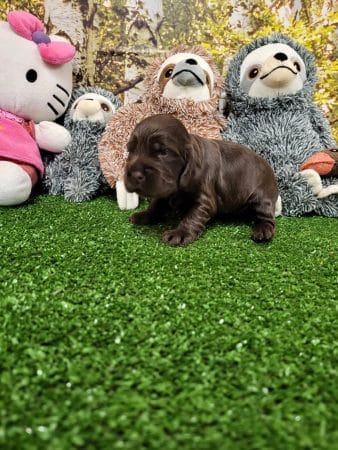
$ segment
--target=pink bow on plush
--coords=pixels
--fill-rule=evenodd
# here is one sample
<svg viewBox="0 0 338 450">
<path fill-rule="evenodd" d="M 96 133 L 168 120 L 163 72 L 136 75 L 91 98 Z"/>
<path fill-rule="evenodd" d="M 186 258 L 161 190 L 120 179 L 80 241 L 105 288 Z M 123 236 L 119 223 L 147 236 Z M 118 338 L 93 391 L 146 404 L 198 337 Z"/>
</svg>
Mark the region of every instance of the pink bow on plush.
<svg viewBox="0 0 338 450">
<path fill-rule="evenodd" d="M 24 11 L 13 11 L 8 13 L 7 19 L 13 31 L 19 35 L 26 39 L 31 40 L 37 44 L 41 56 L 44 61 L 50 64 L 56 65 L 63 64 L 72 60 L 75 54 L 76 50 L 71 44 L 64 42 L 52 42 L 48 35 L 44 32 L 44 27 L 41 21 L 33 15 Z"/>
</svg>

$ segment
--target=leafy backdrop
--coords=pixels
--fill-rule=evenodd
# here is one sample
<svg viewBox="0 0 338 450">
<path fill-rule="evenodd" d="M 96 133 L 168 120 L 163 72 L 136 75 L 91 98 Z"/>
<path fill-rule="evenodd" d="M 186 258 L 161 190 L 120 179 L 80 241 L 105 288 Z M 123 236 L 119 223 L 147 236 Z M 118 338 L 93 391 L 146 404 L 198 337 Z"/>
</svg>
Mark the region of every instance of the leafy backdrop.
<svg viewBox="0 0 338 450">
<path fill-rule="evenodd" d="M 334 135 L 338 138 L 337 100 L 338 66 L 337 58 L 338 38 L 337 26 L 338 20 L 338 3 L 334 0 L 249 0 L 245 1 L 221 0 L 102 0 L 96 2 L 89 0 L 1 0 L 0 7 L 1 18 L 5 18 L 6 11 L 16 9 L 25 9 L 39 16 L 45 23 L 48 31 L 66 36 L 76 46 L 78 53 L 74 75 L 76 84 L 97 85 L 107 88 L 122 96 L 126 102 L 137 99 L 142 92 L 142 76 L 147 62 L 157 54 L 180 43 L 201 44 L 212 52 L 220 69 L 225 75 L 229 59 L 244 44 L 259 36 L 276 31 L 283 32 L 294 38 L 307 47 L 316 57 L 320 76 L 315 97 L 316 102 L 322 107 L 332 127 Z"/>
</svg>

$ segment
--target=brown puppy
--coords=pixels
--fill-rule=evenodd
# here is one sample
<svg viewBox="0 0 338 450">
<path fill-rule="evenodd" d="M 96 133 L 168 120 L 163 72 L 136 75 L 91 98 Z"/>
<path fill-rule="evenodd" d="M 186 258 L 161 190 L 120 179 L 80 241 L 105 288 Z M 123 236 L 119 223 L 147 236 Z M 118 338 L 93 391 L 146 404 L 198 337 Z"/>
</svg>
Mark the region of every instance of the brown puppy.
<svg viewBox="0 0 338 450">
<path fill-rule="evenodd" d="M 161 239 L 171 245 L 186 245 L 197 239 L 210 219 L 218 214 L 236 213 L 245 211 L 253 213 L 254 223 L 252 233 L 252 240 L 259 242 L 269 241 L 273 238 L 275 230 L 275 206 L 278 195 L 277 184 L 272 169 L 265 160 L 244 146 L 230 142 L 206 139 L 195 135 L 190 135 L 179 120 L 169 115 L 155 115 L 141 121 L 134 129 L 127 146 L 129 152 L 124 179 L 127 190 L 152 199 L 147 210 L 131 215 L 130 220 L 136 224 L 153 224 L 162 221 L 169 210 L 179 207 L 183 214 L 177 228 L 165 232 Z"/>
</svg>

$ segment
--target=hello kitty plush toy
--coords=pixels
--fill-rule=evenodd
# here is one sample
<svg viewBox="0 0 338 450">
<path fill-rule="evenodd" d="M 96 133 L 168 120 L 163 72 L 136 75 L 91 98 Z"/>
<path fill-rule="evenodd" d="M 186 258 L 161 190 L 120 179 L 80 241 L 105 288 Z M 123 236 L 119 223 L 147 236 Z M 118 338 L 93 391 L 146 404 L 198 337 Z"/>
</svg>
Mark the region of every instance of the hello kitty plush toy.
<svg viewBox="0 0 338 450">
<path fill-rule="evenodd" d="M 8 206 L 21 204 L 28 199 L 34 186 L 43 175 L 44 170 L 39 148 L 52 152 L 59 153 L 71 142 L 70 133 L 63 127 L 53 122 L 64 113 L 70 99 L 72 88 L 72 60 L 75 54 L 75 48 L 59 38 L 47 36 L 41 21 L 31 14 L 23 11 L 8 12 L 7 22 L 0 22 L 0 59 L 1 63 L 0 78 L 0 206 Z"/>
</svg>

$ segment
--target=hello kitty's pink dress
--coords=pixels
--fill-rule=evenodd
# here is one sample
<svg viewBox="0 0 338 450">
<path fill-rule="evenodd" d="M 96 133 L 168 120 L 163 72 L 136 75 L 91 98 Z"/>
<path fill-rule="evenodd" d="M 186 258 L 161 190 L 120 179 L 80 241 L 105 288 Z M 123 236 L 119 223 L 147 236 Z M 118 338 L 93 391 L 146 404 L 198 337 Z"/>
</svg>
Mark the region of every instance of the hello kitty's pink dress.
<svg viewBox="0 0 338 450">
<path fill-rule="evenodd" d="M 44 172 L 44 168 L 39 149 L 35 141 L 34 128 L 34 124 L 32 121 L 28 121 L 13 114 L 0 109 L 0 160 L 12 161 L 20 165 L 31 177 L 33 184 L 37 181 L 37 173 L 41 178 Z"/>
</svg>

